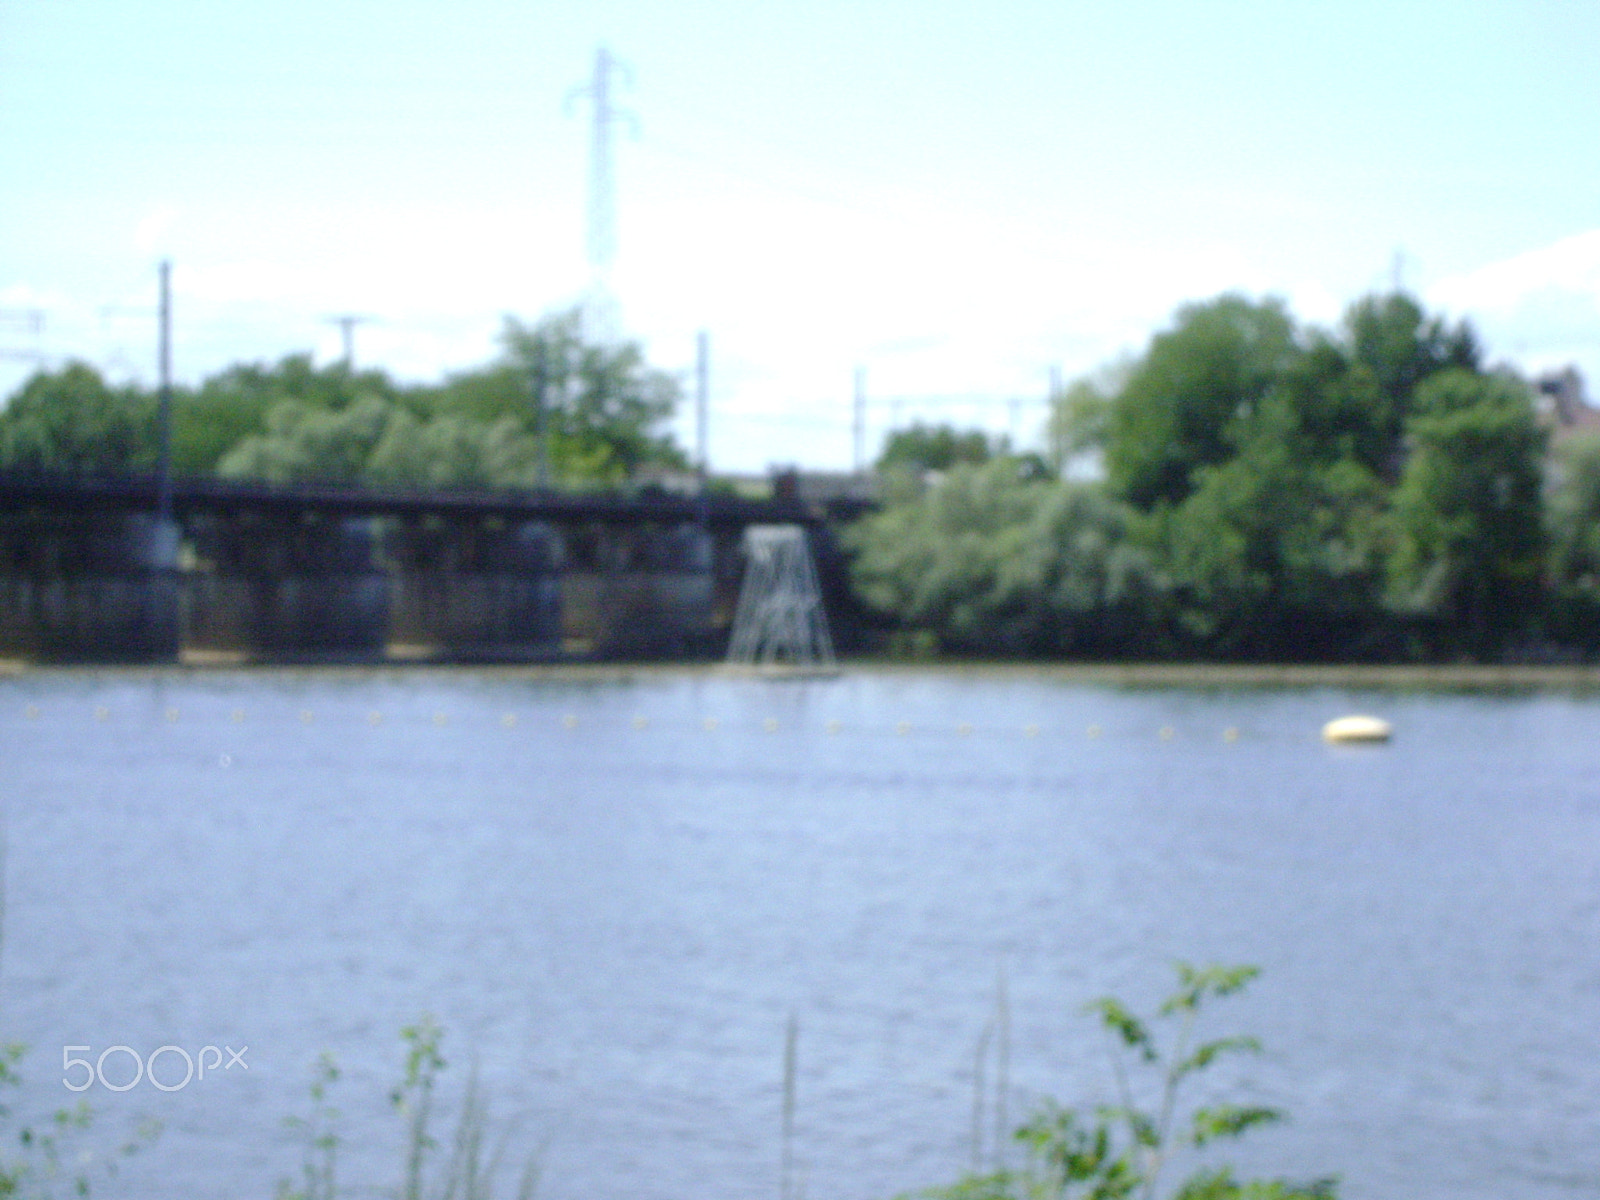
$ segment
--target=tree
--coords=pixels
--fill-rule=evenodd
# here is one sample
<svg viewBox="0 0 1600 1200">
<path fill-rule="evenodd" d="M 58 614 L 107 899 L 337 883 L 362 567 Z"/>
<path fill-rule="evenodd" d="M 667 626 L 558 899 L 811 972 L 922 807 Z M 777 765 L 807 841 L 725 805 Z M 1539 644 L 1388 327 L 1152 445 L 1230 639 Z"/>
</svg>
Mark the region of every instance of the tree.
<svg viewBox="0 0 1600 1200">
<path fill-rule="evenodd" d="M 637 343 L 593 344 L 582 340 L 580 315 L 576 310 L 546 318 L 530 328 L 508 316 L 501 336 L 502 358 L 488 369 L 457 376 L 420 398 L 426 411 L 493 421 L 506 416 L 531 437 L 544 436 L 555 481 L 590 486 L 621 484 L 648 467 L 683 468 L 687 461 L 664 428 L 680 395 L 673 376 L 647 367 Z M 537 401 L 540 392 L 545 406 L 542 430 Z"/>
<path fill-rule="evenodd" d="M 1110 387 L 1096 379 L 1084 378 L 1073 381 L 1065 390 L 1052 396 L 1046 428 L 1050 465 L 1057 474 L 1063 473 L 1073 459 L 1082 455 L 1103 453 L 1108 438 L 1113 393 L 1121 386 L 1113 380 Z"/>
<path fill-rule="evenodd" d="M 1380 526 L 1386 491 L 1360 451 L 1369 431 L 1363 420 L 1362 383 L 1336 345 L 1315 337 L 1282 371 L 1250 413 L 1238 417 L 1229 435 L 1235 452 L 1223 461 L 1195 469 L 1192 492 L 1176 504 L 1158 506 L 1142 526 L 1171 582 L 1180 626 L 1198 650 L 1231 657 L 1345 658 L 1362 653 L 1380 609 L 1383 545 Z"/>
<path fill-rule="evenodd" d="M 1557 442 L 1550 460 L 1545 503 L 1546 567 L 1547 594 L 1543 633 L 1550 641 L 1593 653 L 1600 645 L 1600 433 L 1579 433 Z"/>
<path fill-rule="evenodd" d="M 354 371 L 342 363 L 317 368 L 309 355 L 291 355 L 272 365 L 237 365 L 209 378 L 196 390 L 176 388 L 172 397 L 172 462 L 175 473 L 248 477 L 283 483 L 315 480 L 417 486 L 532 487 L 540 481 L 540 465 L 547 452 L 555 481 L 577 486 L 616 486 L 653 467 L 683 467 L 685 460 L 664 428 L 679 394 L 673 377 L 646 367 L 638 344 L 586 344 L 576 312 L 547 318 L 531 328 L 507 318 L 500 361 L 430 387 L 400 386 L 380 370 Z M 115 474 L 156 469 L 159 450 L 156 397 L 135 387 L 110 388 L 92 367 L 74 363 L 58 373 L 38 373 L 0 410 L 0 468 Z M 541 422 L 533 397 L 542 389 L 548 420 Z"/>
<path fill-rule="evenodd" d="M 422 422 L 403 409 L 392 414 L 367 463 L 363 478 L 376 485 L 426 488 L 456 486 L 488 488 L 533 487 L 538 481 L 539 448 L 536 441 L 508 415 L 486 422 L 447 412 Z"/>
<path fill-rule="evenodd" d="M 376 395 L 365 395 L 343 408 L 323 408 L 298 400 L 281 400 L 268 411 L 265 432 L 245 438 L 222 457 L 216 467 L 218 475 L 280 483 L 315 481 L 353 483 L 365 478 L 370 458 L 399 410 Z"/>
<path fill-rule="evenodd" d="M 111 388 L 94 368 L 76 361 L 56 372 L 36 372 L 0 411 L 0 467 L 15 470 L 72 472 L 78 474 L 111 474 L 156 469 L 158 457 L 155 401 L 133 388 Z"/>
<path fill-rule="evenodd" d="M 1193 650 L 1232 657 L 1346 658 L 1367 656 L 1393 644 L 1393 613 L 1444 613 L 1416 564 L 1441 562 L 1421 528 L 1423 465 L 1413 469 L 1408 512 L 1397 524 L 1385 514 L 1402 496 L 1397 487 L 1421 426 L 1410 423 L 1438 398 L 1441 378 L 1480 380 L 1478 345 L 1469 327 L 1428 317 L 1411 297 L 1396 292 L 1352 304 L 1337 334 L 1297 330 L 1276 301 L 1252 303 L 1234 295 L 1180 310 L 1174 329 L 1157 336 L 1111 395 L 1104 437 L 1109 484 L 1145 515 L 1131 527 L 1169 581 L 1177 626 Z M 1409 549 L 1390 555 L 1397 529 L 1410 529 Z M 1511 423 L 1496 427 L 1514 443 L 1522 436 Z M 1093 394 L 1083 394 L 1077 407 L 1093 415 Z M 1443 448 L 1436 438 L 1423 458 L 1434 462 Z M 1513 460 L 1524 453 L 1514 445 L 1503 447 Z"/>
<path fill-rule="evenodd" d="M 1551 582 L 1561 592 L 1600 600 L 1600 433 L 1577 434 L 1556 445 L 1547 508 L 1548 565 Z"/>
<path fill-rule="evenodd" d="M 1145 522 L 1157 562 L 1169 580 L 1178 623 L 1192 649 L 1225 657 L 1292 659 L 1346 659 L 1366 656 L 1374 635 L 1382 573 L 1382 488 L 1357 464 L 1345 460 L 1324 469 L 1295 460 L 1280 449 L 1258 444 L 1252 453 L 1200 472 L 1197 489 L 1183 504 L 1151 515 Z"/>
<path fill-rule="evenodd" d="M 1057 653 L 1068 649 L 1099 654 L 1130 642 L 1154 589 L 1145 556 L 1126 539 L 1127 510 L 1092 486 L 1042 479 L 1019 459 L 1001 458 L 981 466 L 959 465 L 919 496 L 892 504 L 853 527 L 847 539 L 855 554 L 853 580 L 868 604 L 937 635 L 947 649 L 970 652 Z"/>
<path fill-rule="evenodd" d="M 1541 465 L 1546 437 L 1537 424 L 1528 387 L 1509 377 L 1475 375 L 1459 367 L 1433 375 L 1416 390 L 1415 413 L 1405 426 L 1411 450 L 1393 499 L 1394 551 L 1388 565 L 1391 603 L 1400 611 L 1439 621 L 1443 646 L 1482 656 L 1491 653 L 1527 625 L 1540 598 L 1542 558 Z"/>
<path fill-rule="evenodd" d="M 1368 466 L 1387 473 L 1392 483 L 1403 460 L 1400 441 L 1419 386 L 1432 375 L 1454 367 L 1474 374 L 1480 372 L 1480 354 L 1474 333 L 1464 322 L 1452 328 L 1440 317 L 1428 318 L 1414 298 L 1399 291 L 1366 297 L 1352 305 L 1344 319 L 1344 338 L 1352 363 L 1371 385 L 1365 396 L 1365 422 L 1378 432 L 1379 443 Z"/>
<path fill-rule="evenodd" d="M 1232 457 L 1234 428 L 1249 417 L 1296 353 L 1296 330 L 1280 301 L 1270 299 L 1257 303 L 1235 294 L 1180 309 L 1175 328 L 1156 336 L 1146 354 L 1131 367 L 1124 385 L 1110 400 L 1106 454 L 1108 481 L 1116 493 L 1142 509 L 1180 502 L 1194 489 L 1197 470 Z"/>
<path fill-rule="evenodd" d="M 204 474 L 216 471 L 223 457 L 249 437 L 267 435 L 269 413 L 287 401 L 303 412 L 338 412 L 349 408 L 364 397 L 373 397 L 388 405 L 405 403 L 405 392 L 379 370 L 354 372 L 343 362 L 317 368 L 308 354 L 286 356 L 274 365 L 239 364 L 206 379 L 196 391 L 177 390 L 173 405 L 173 467 L 179 474 Z"/>
<path fill-rule="evenodd" d="M 1002 451 L 1004 446 L 979 429 L 960 430 L 948 424 L 925 424 L 918 420 L 907 428 L 897 430 L 890 434 L 876 464 L 878 471 L 906 470 L 920 476 L 926 473 L 947 471 L 959 464 L 981 465 Z"/>
</svg>

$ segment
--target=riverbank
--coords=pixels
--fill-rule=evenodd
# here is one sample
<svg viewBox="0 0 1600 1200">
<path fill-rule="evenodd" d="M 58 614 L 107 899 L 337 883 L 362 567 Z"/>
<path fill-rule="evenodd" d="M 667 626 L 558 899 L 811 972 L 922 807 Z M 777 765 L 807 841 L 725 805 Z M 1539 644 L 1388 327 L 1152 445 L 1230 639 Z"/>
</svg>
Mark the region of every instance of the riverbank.
<svg viewBox="0 0 1600 1200">
<path fill-rule="evenodd" d="M 1368 690 L 1531 690 L 1600 691 L 1600 665 L 1477 665 L 1122 663 L 1061 663 L 937 660 L 912 662 L 884 659 L 858 659 L 841 664 L 842 671 L 902 675 L 949 674 L 1139 688 L 1342 688 Z M 472 675 L 560 682 L 606 682 L 689 675 L 718 675 L 726 670 L 721 663 L 641 663 L 425 664 L 397 662 L 323 665 L 265 664 L 199 660 L 167 665 L 38 664 L 0 658 L 0 678 L 33 674 L 120 675 L 185 677 L 239 672 L 275 676 L 334 676 L 375 677 Z"/>
</svg>

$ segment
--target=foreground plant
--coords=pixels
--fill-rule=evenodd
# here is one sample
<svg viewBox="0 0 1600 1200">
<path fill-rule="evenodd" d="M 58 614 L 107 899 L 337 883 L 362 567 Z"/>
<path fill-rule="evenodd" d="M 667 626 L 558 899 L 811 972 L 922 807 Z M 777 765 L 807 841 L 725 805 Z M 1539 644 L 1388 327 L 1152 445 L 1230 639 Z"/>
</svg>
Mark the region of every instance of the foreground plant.
<svg viewBox="0 0 1600 1200">
<path fill-rule="evenodd" d="M 1095 1108 L 1091 1114 L 1050 1103 L 1014 1135 L 1030 1154 L 1027 1168 L 969 1175 L 954 1185 L 921 1193 L 932 1200 L 1155 1200 L 1164 1168 L 1181 1150 L 1201 1148 L 1283 1119 L 1280 1110 L 1262 1106 L 1223 1104 L 1195 1106 L 1180 1119 L 1180 1095 L 1187 1081 L 1225 1056 L 1260 1051 L 1255 1038 L 1234 1036 L 1195 1043 L 1196 1018 L 1204 1002 L 1239 992 L 1259 973 L 1250 966 L 1196 968 L 1178 964 L 1178 989 L 1162 1004 L 1153 1020 L 1142 1020 L 1118 999 L 1105 997 L 1087 1006 L 1113 1040 L 1113 1067 L 1119 1103 Z M 1280 1179 L 1240 1181 L 1224 1166 L 1195 1169 L 1171 1195 L 1173 1200 L 1332 1200 L 1336 1193 L 1332 1177 L 1299 1184 Z M 1155 1077 L 1153 1106 L 1140 1105 L 1130 1066 Z M 1154 1032 L 1157 1020 L 1176 1027 L 1164 1043 Z"/>
<path fill-rule="evenodd" d="M 404 1200 L 492 1200 L 495 1182 L 513 1130 L 507 1129 L 486 1153 L 487 1106 L 474 1069 L 468 1078 L 450 1154 L 440 1169 L 430 1171 L 430 1158 L 439 1145 L 431 1131 L 435 1091 L 439 1076 L 447 1064 L 441 1052 L 443 1029 L 429 1016 L 400 1031 L 407 1048 L 401 1081 L 390 1093 L 390 1103 L 407 1125 L 402 1184 L 393 1194 Z M 288 1180 L 280 1182 L 275 1200 L 333 1200 L 342 1193 L 335 1179 L 340 1115 L 327 1096 L 340 1073 L 334 1058 L 325 1052 L 319 1059 L 311 1088 L 312 1112 L 308 1118 L 290 1118 L 285 1124 L 298 1133 L 303 1144 L 302 1185 L 297 1188 Z M 531 1200 L 538 1182 L 537 1156 L 527 1159 L 514 1193 L 517 1200 Z"/>
<path fill-rule="evenodd" d="M 8 1145 L 0 1147 L 0 1197 L 34 1197 L 47 1200 L 59 1192 L 85 1198 L 91 1194 L 92 1180 L 99 1175 L 116 1178 L 119 1160 L 130 1156 L 157 1139 L 162 1128 L 158 1120 L 142 1119 L 130 1138 L 107 1155 L 89 1149 L 85 1141 L 94 1116 L 88 1102 L 81 1101 L 69 1108 L 63 1108 L 15 1130 L 15 1149 Z M 25 1053 L 25 1047 L 15 1042 L 0 1046 L 0 1088 L 18 1088 L 22 1081 L 17 1069 Z M 11 1107 L 0 1100 L 0 1131 L 11 1123 Z"/>
</svg>

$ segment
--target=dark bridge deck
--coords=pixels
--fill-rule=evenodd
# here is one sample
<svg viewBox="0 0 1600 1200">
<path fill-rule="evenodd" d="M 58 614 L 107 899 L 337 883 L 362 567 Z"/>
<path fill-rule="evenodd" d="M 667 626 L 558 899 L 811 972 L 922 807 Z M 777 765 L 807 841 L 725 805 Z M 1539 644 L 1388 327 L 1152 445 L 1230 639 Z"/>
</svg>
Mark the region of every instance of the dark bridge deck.
<svg viewBox="0 0 1600 1200">
<path fill-rule="evenodd" d="M 807 506 L 794 499 L 759 500 L 710 493 L 702 497 L 659 492 L 585 492 L 446 489 L 438 490 L 380 489 L 333 483 L 272 484 L 205 477 L 173 479 L 170 498 L 175 515 L 236 513 L 247 510 L 278 514 L 298 512 L 353 516 L 428 516 L 481 517 L 617 524 L 699 522 L 721 529 L 759 523 L 814 523 L 849 519 L 869 509 L 869 502 L 845 497 Z M 42 508 L 60 512 L 153 512 L 159 507 L 159 481 L 153 474 L 104 477 L 0 472 L 0 512 Z"/>
</svg>

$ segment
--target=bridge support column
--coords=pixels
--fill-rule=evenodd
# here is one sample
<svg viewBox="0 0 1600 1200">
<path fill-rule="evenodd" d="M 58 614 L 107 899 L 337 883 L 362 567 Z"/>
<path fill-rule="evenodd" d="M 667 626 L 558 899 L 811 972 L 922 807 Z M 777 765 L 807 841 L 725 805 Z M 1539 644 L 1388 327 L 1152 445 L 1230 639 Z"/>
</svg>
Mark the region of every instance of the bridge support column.
<svg viewBox="0 0 1600 1200">
<path fill-rule="evenodd" d="M 696 523 L 667 526 L 591 526 L 568 531 L 568 566 L 562 577 L 563 609 L 563 645 L 568 653 L 599 658 L 709 656 L 715 655 L 713 543 L 710 535 Z"/>
<path fill-rule="evenodd" d="M 204 652 L 236 653 L 252 659 L 287 661 L 357 661 L 381 658 L 385 645 L 391 594 L 390 577 L 377 558 L 379 521 L 369 518 L 250 514 L 223 518 L 197 518 L 190 524 L 196 565 L 188 577 L 184 648 Z"/>
<path fill-rule="evenodd" d="M 462 661 L 539 661 L 560 656 L 562 543 L 545 521 L 451 520 L 436 519 L 395 525 L 388 540 L 388 555 L 396 569 L 396 596 L 389 638 L 389 655 L 396 658 L 435 658 Z"/>
<path fill-rule="evenodd" d="M 57 661 L 139 662 L 171 661 L 177 656 L 180 624 L 179 531 L 175 522 L 144 513 L 69 513 L 25 510 L 0 513 L 0 656 Z"/>
</svg>

